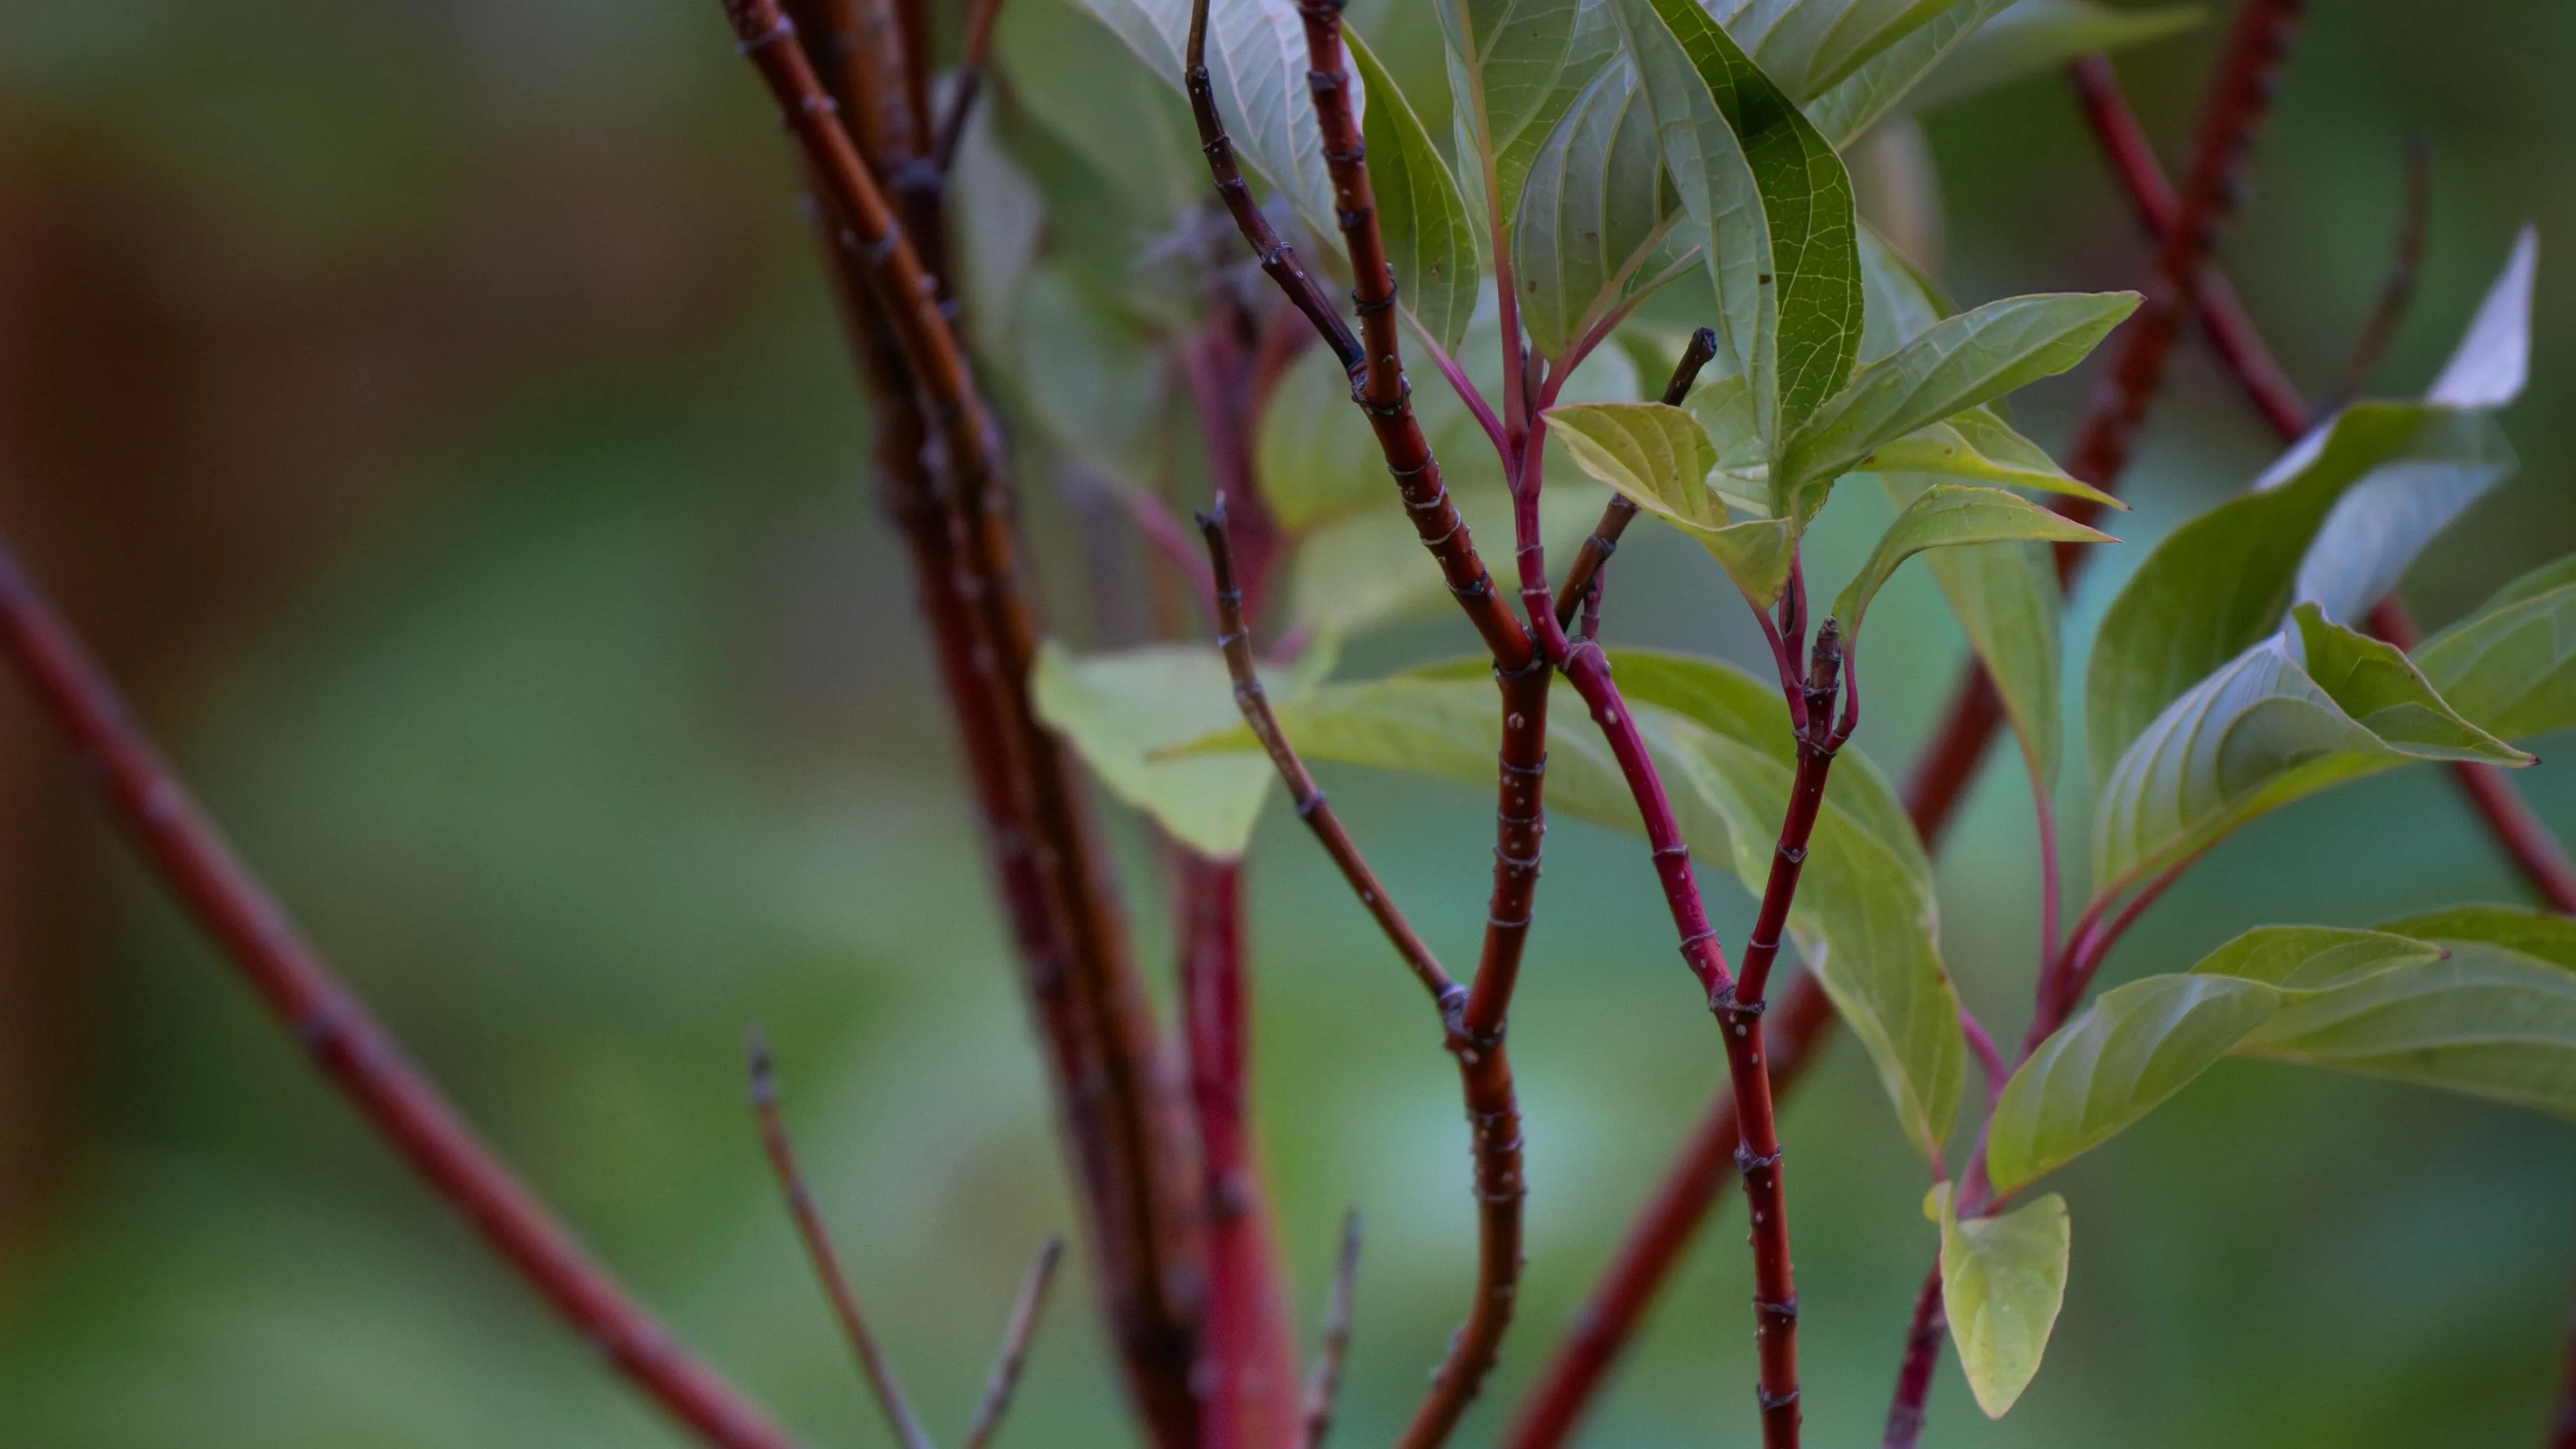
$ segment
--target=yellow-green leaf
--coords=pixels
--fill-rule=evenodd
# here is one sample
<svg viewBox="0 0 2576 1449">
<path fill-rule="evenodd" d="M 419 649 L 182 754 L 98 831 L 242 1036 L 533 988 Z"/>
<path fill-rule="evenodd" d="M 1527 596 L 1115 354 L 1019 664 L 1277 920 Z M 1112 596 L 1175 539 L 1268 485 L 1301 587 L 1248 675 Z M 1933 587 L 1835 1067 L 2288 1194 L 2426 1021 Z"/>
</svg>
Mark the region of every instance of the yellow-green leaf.
<svg viewBox="0 0 2576 1449">
<path fill-rule="evenodd" d="M 1978 1405 L 1992 1419 L 2008 1411 L 2036 1375 L 2063 1302 L 2071 1245 L 2069 1218 L 2064 1200 L 2053 1193 L 2003 1216 L 1960 1221 L 1946 1184 L 1936 1188 L 1934 1203 L 1941 1229 L 1941 1271 L 1945 1312 L 1955 1348 Z"/>
</svg>

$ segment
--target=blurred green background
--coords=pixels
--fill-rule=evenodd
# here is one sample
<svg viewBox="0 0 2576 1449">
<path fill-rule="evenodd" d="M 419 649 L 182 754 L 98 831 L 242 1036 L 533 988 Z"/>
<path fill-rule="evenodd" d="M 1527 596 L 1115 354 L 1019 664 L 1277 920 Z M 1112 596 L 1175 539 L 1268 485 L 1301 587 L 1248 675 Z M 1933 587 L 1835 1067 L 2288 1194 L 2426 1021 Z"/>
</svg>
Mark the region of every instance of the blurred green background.
<svg viewBox="0 0 2576 1449">
<path fill-rule="evenodd" d="M 1071 1222 L 1039 1077 L 895 551 L 863 475 L 867 426 L 799 223 L 771 113 L 706 0 L 323 4 L 316 0 L 12 0 L 0 9 L 0 519 L 312 934 L 513 1161 L 684 1334 L 817 1444 L 882 1443 L 775 1202 L 742 1103 L 740 1033 L 758 1020 L 781 1049 L 793 1121 L 879 1329 L 934 1423 L 960 1424 L 1028 1251 Z M 97 821 L 17 690 L 0 687 L 0 1449 L 476 1449 L 683 1442 L 618 1388 L 330 1098 Z M 2047 1369 L 2010 1420 L 1987 1425 L 1945 1361 L 1929 1445 L 2537 1445 L 2552 1411 L 2576 1248 L 2576 1141 L 2542 1118 L 2394 1087 L 2234 1062 L 2064 1179 L 2076 1226 L 2070 1298 Z M 2378 382 L 2420 388 L 2525 220 L 2576 238 L 2576 8 L 2496 0 L 2319 5 L 2281 90 L 2228 261 L 2286 364 L 2313 389 L 2333 375 L 2384 270 L 2409 132 L 2433 143 L 2435 226 L 2424 290 Z M 1471 1233 L 1462 1124 L 1428 1014 L 1322 861 L 1278 811 L 1255 848 L 1259 1122 L 1310 1332 L 1339 1211 L 1358 1203 L 1371 1229 L 1341 1443 L 1385 1440 L 1464 1305 Z M 1560 824 L 1514 1034 L 1530 1140 L 1530 1276 L 1519 1328 L 1465 1442 L 1490 1436 L 1720 1070 L 1633 841 Z M 1911 1294 L 1933 1250 L 1919 1179 L 1857 1050 L 1839 1042 L 1789 1108 L 1811 1432 L 1824 1445 L 1875 1443 Z M 2257 920 L 2361 923 L 2437 902 L 2521 897 L 2437 774 L 2419 771 L 2353 786 L 2245 831 L 2148 916 L 2111 971 L 2170 969 Z M 1963 297 L 2133 282 L 2145 251 L 2056 78 L 2039 77 L 1929 116 L 1948 209 L 1947 278 Z M 1746 1269 L 1730 1204 L 1595 1417 L 1589 1445 L 1750 1444 Z M 2576 293 L 2545 260 L 2532 394 L 2510 420 L 2527 469 L 2430 554 L 2405 591 L 2429 625 L 2576 542 L 2560 459 L 2576 447 Z M 1942 857 L 1946 944 L 1963 988 L 1999 1031 L 2019 1032 L 2036 926 L 2025 787 L 1994 759 Z M 1485 804 L 1464 791 L 1345 772 L 1335 800 L 1438 947 L 1465 954 L 1482 916 Z M 2198 352 L 2188 352 L 2130 481 L 2132 544 L 2242 486 L 2274 449 Z M 1879 613 L 1866 747 L 1894 770 L 1939 706 L 1962 647 L 1918 577 Z M 1091 1307 L 1077 1287 L 1046 1325 L 1008 1443 L 1125 1444 Z M 1659 537 L 1623 553 L 1609 631 L 1627 640 L 1741 651 L 1748 638 L 1701 559 Z M 2122 60 L 2149 127 L 2177 150 L 2216 38 L 2212 26 Z M 1037 492 L 1031 516 L 1067 629 L 1087 629 L 1062 511 Z M 1148 963 L 1166 957 L 1154 857 L 1116 821 Z M 1370 646 L 1354 669 L 1471 645 L 1444 619 Z M 2062 444 L 2084 377 L 2026 396 L 2028 431 Z M 2561 831 L 2576 834 L 2576 782 L 2547 766 L 2521 782 Z M 1422 0 L 1356 7 L 1381 40 L 1428 37 Z M 1836 573 L 1871 520 L 1860 505 L 1822 545 Z M 2139 548 L 2089 578 L 2079 632 Z M 1729 941 L 1748 903 L 1719 886 Z"/>
</svg>

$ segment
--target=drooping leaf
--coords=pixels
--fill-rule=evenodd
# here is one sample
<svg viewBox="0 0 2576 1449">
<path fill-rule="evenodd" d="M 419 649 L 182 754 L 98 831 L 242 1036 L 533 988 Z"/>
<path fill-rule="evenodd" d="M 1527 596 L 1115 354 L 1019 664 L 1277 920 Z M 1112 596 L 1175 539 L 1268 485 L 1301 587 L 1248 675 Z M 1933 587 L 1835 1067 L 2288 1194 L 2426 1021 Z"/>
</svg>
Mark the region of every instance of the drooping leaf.
<svg viewBox="0 0 2576 1449">
<path fill-rule="evenodd" d="M 2028 76 L 2054 71 L 2080 56 L 2147 44 L 2191 29 L 2205 21 L 2206 11 L 2196 4 L 2142 7 L 2105 5 L 2096 0 L 2015 0 L 1957 47 L 1947 59 L 1925 76 L 1910 98 L 1910 107 L 1923 111 Z"/>
<path fill-rule="evenodd" d="M 2052 1193 L 2000 1217 L 1960 1220 L 1948 1184 L 1941 1184 L 1926 1205 L 1941 1228 L 1940 1264 L 1945 1314 L 1962 1367 L 1980 1409 L 1993 1419 L 2007 1412 L 2036 1375 L 2063 1302 L 2071 1244 L 2069 1217 L 2063 1199 Z"/>
<path fill-rule="evenodd" d="M 2576 725 L 2576 558 L 2549 565 L 2508 585 L 2484 606 L 2420 645 L 2413 657 L 2428 679 L 2465 719 L 2502 738 L 2524 738 Z"/>
<path fill-rule="evenodd" d="M 1759 519 L 1730 523 L 1727 505 L 1708 480 L 1718 461 L 1715 446 L 1694 416 L 1684 409 L 1657 402 L 1557 407 L 1547 413 L 1550 432 L 1583 472 L 1676 527 L 1712 554 L 1747 596 L 1767 605 L 1785 585 L 1791 559 L 1791 535 L 1784 521 Z"/>
<path fill-rule="evenodd" d="M 1651 116 L 1631 65 L 1618 55 L 1586 85 L 1544 140 L 1527 173 L 1512 225 L 1511 243 L 1520 317 L 1540 358 L 1564 356 L 1587 324 L 1632 292 L 1666 273 L 1648 262 L 1683 215 L 1663 168 Z"/>
<path fill-rule="evenodd" d="M 2252 489 L 2177 529 L 2149 555 L 2103 617 L 2086 681 L 2089 757 L 2096 780 L 2170 701 L 2276 629 L 2294 601 L 2317 602 L 2330 620 L 2352 622 L 2377 602 L 2439 529 L 2468 502 L 2511 474 L 2515 457 L 2489 409 L 2520 386 L 2523 331 L 2509 320 L 2525 317 L 2527 246 L 2493 293 L 2435 392 L 2425 403 L 2358 402 L 2291 448 Z"/>
<path fill-rule="evenodd" d="M 2243 1054 L 2411 1082 L 2576 1118 L 2576 973 L 2565 965 L 2476 938 L 2437 938 L 2449 957 L 2377 974 L 2283 1008 L 2239 1046 Z"/>
<path fill-rule="evenodd" d="M 2113 896 L 2148 873 L 2192 855 L 2261 813 L 2343 781 L 2412 760 L 2468 759 L 2503 765 L 2525 764 L 2530 759 L 2458 717 L 2392 647 L 2332 624 L 2311 605 L 2298 608 L 2291 627 L 2262 641 L 2187 691 L 2154 719 L 2110 768 L 2097 809 L 2094 858 L 2097 897 Z"/>
<path fill-rule="evenodd" d="M 1062 735 L 1113 795 L 1151 816 L 1174 838 L 1206 856 L 1236 858 L 1246 849 L 1274 776 L 1266 756 L 1233 754 L 1167 757 L 1160 753 L 1240 722 L 1225 661 L 1212 644 L 1157 644 L 1111 654 L 1075 656 L 1051 640 L 1042 646 L 1029 686 L 1039 718 Z M 1334 653 L 1328 641 L 1310 649 L 1286 677 L 1268 681 L 1281 697 L 1294 700 L 1330 670 Z"/>
<path fill-rule="evenodd" d="M 1893 45 L 1951 7 L 1955 0 L 1742 0 L 1723 21 L 1729 34 L 1793 100 L 1802 103 L 1828 90 Z"/>
<path fill-rule="evenodd" d="M 1905 560 L 1928 549 L 2011 542 L 2111 542 L 2109 537 L 2008 491 L 1943 482 L 1922 490 L 1885 530 L 1865 565 L 1837 599 L 1833 610 L 1848 639 L 1857 639 L 1868 603 Z"/>
<path fill-rule="evenodd" d="M 1759 430 L 1774 446 L 1839 388 L 1853 365 L 1863 318 L 1852 187 L 1840 159 L 1813 126 L 1694 0 L 1616 0 L 1629 55 L 1638 68 L 1667 166 L 1693 223 L 1705 239 L 1706 259 L 1719 304 L 1718 329 L 1730 371 L 1747 378 Z"/>
<path fill-rule="evenodd" d="M 1608 0 L 1434 0 L 1445 43 L 1453 97 L 1459 179 L 1471 205 L 1484 212 L 1494 244 L 1508 245 L 1508 221 L 1518 213 L 1521 189 L 1541 146 L 1567 108 L 1620 47 Z"/>
<path fill-rule="evenodd" d="M 1847 751 L 1829 786 L 1789 925 L 1793 936 L 1876 1066 L 1910 1139 L 1929 1155 L 1945 1140 L 1964 1081 L 1967 1053 L 1957 1025 L 1957 1002 L 1935 949 L 1929 866 L 1894 794 L 1856 751 Z M 1794 770 L 1794 747 L 1776 686 L 1719 662 L 1644 651 L 1613 651 L 1609 655 L 1696 860 L 1730 870 L 1755 891 L 1766 877 Z M 1308 758 L 1411 771 L 1490 790 L 1500 730 L 1493 688 L 1480 661 L 1367 683 L 1328 687 L 1279 711 L 1286 734 Z M 1642 828 L 1633 798 L 1600 730 L 1579 712 L 1564 708 L 1550 718 L 1547 794 L 1552 811 L 1634 832 Z M 1250 736 L 1238 730 L 1196 748 L 1251 748 Z"/>
<path fill-rule="evenodd" d="M 2127 504 L 2065 473 L 2045 452 L 1986 409 L 1975 407 L 1881 445 L 1854 466 L 1854 471 L 1923 474 L 2078 497 L 2112 509 L 2126 510 Z"/>
<path fill-rule="evenodd" d="M 2177 1093 L 2262 1025 L 2285 1003 L 2378 973 L 2439 959 L 2441 948 L 2399 935 L 2318 927 L 2261 927 L 2241 935 L 2184 974 L 2151 976 L 2113 989 L 2041 1044 L 2013 1076 L 1998 1100 L 1987 1138 L 1989 1176 L 1999 1192 L 2010 1193 L 2107 1140 Z"/>
<path fill-rule="evenodd" d="M 1357 34 L 1344 29 L 1351 65 L 1368 94 L 1362 132 L 1382 238 L 1396 279 L 1398 299 L 1445 350 L 1456 353 L 1477 305 L 1479 278 L 1476 221 L 1430 135 L 1389 74 Z"/>
<path fill-rule="evenodd" d="M 1831 89 L 1806 103 L 1806 112 L 1822 134 L 1837 148 L 1847 147 L 1874 122 L 1904 99 L 1994 16 L 2008 6 L 2012 0 L 1958 0 L 1952 6 L 1900 38 Z"/>
<path fill-rule="evenodd" d="M 2004 299 L 1939 322 L 1883 360 L 1863 369 L 1788 439 L 1773 483 L 1779 512 L 1787 514 L 1793 497 L 1802 499 L 1809 489 L 1825 487 L 1885 443 L 2075 365 L 2139 303 L 2137 293 L 2049 294 Z"/>
<path fill-rule="evenodd" d="M 1338 236 L 1331 185 L 1307 79 L 1309 60 L 1302 25 L 1291 0 L 1210 0 L 1206 61 L 1218 111 L 1240 157 L 1288 200 L 1317 236 Z M 1084 4 L 1128 46 L 1167 88 L 1185 90 L 1184 63 L 1192 7 L 1189 0 L 1083 0 Z M 1365 98 L 1352 96 L 1365 126 Z M 1081 77 L 1092 88 L 1107 83 L 1096 75 Z"/>
</svg>

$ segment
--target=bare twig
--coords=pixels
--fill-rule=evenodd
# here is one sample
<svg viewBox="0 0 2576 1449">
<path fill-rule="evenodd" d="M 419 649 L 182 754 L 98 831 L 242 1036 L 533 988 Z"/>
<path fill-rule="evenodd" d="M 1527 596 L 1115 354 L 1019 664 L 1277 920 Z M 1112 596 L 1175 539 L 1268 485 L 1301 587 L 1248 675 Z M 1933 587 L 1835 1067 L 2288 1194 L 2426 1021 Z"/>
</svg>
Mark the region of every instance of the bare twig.
<svg viewBox="0 0 2576 1449">
<path fill-rule="evenodd" d="M 2431 157 L 2429 144 L 2420 133 L 2409 136 L 2406 147 L 2404 193 L 2397 234 L 2388 269 L 2371 313 L 2333 385 L 2314 409 L 2315 417 L 2324 418 L 2362 394 L 2414 296 L 2428 242 L 2431 210 Z"/>
<path fill-rule="evenodd" d="M 755 1027 L 747 1035 L 747 1056 L 751 1095 L 762 1145 L 819 1282 L 859 1364 L 872 1395 L 898 1442 L 906 1449 L 933 1449 L 932 1443 L 906 1399 L 887 1359 L 867 1326 L 818 1207 L 797 1163 L 782 1117 L 772 1057 L 761 1033 Z"/>
<path fill-rule="evenodd" d="M 1638 513 L 1637 506 L 1623 497 L 1614 497 L 1607 505 L 1591 536 L 1585 540 L 1559 589 L 1554 609 L 1561 628 L 1569 628 L 1595 577 L 1612 556 L 1626 527 Z M 1712 328 L 1695 329 L 1660 399 L 1669 406 L 1681 406 L 1702 369 L 1714 356 L 1718 340 Z"/>
<path fill-rule="evenodd" d="M 952 169 L 957 149 L 979 93 L 988 61 L 994 26 L 1003 0 L 974 0 L 969 16 L 961 62 L 952 79 L 947 108 L 936 129 L 931 162 L 936 171 L 944 175 Z"/>
<path fill-rule="evenodd" d="M 1915 1449 L 1925 1421 L 1925 1408 L 1940 1346 L 1947 1332 L 1941 1272 L 1937 1261 L 1919 1290 L 1908 1329 L 1898 1382 L 1883 1434 L 1881 1449 Z"/>
<path fill-rule="evenodd" d="M 707 1444 L 723 1449 L 792 1449 L 792 1441 L 711 1369 L 694 1359 L 596 1263 L 545 1206 L 497 1157 L 332 972 L 262 883 L 248 870 L 132 719 L 113 685 L 4 547 L 0 547 L 0 648 L 79 759 L 109 812 L 152 868 L 323 1074 L 432 1189 L 460 1212 L 516 1274 L 641 1392 Z"/>
<path fill-rule="evenodd" d="M 1302 1449 L 1321 1449 L 1329 1433 L 1352 1333 L 1356 1279 L 1362 1243 L 1361 1220 L 1356 1207 L 1346 1211 L 1318 1355 L 1307 1385 L 1304 1403 Z"/>
<path fill-rule="evenodd" d="M 1033 1336 L 1045 1308 L 1053 1278 L 1062 1256 L 1063 1239 L 1050 1237 L 1041 1248 L 1023 1278 L 1000 1345 L 962 1444 L 962 1449 L 986 1449 L 1008 1407 L 1027 1360 Z"/>
</svg>

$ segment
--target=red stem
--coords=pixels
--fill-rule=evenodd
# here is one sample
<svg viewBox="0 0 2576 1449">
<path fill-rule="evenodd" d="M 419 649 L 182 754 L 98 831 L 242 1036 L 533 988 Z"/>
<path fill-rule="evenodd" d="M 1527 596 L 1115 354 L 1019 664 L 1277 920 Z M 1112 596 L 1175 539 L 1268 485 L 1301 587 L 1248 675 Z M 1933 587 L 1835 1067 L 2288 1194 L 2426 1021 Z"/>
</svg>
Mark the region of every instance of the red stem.
<svg viewBox="0 0 2576 1449">
<path fill-rule="evenodd" d="M 1028 893 L 1013 902 L 1025 969 L 1072 1155 L 1122 1364 L 1155 1444 L 1175 1449 L 1192 1441 L 1195 1406 L 1188 1387 L 1192 1326 L 1183 1268 L 1195 1251 L 1196 1185 L 1187 1167 L 1185 1106 L 1167 1090 L 1163 1051 L 1067 755 L 1037 723 L 1027 690 L 1037 630 L 1017 569 L 1017 538 L 998 451 L 999 434 L 943 308 L 944 286 L 926 259 L 942 255 L 935 228 L 915 244 L 775 0 L 726 0 L 724 11 L 798 143 L 834 247 L 835 273 L 880 397 L 898 380 L 916 460 L 903 471 L 905 524 L 934 626 L 963 625 L 942 641 L 943 664 L 970 749 L 992 751 L 976 768 L 998 870 Z M 890 38 L 903 47 L 904 123 L 915 137 L 927 130 L 918 26 Z M 930 182 L 904 193 L 907 217 L 936 223 L 937 175 L 889 152 L 887 163 Z M 947 531 L 938 549 L 957 564 L 937 585 L 922 565 L 936 561 L 928 532 Z M 1043 911 L 1044 934 L 1023 913 Z M 918 6 L 896 7 L 916 21 Z"/>
<path fill-rule="evenodd" d="M 0 647 L 78 757 L 119 826 L 316 1066 L 437 1194 L 451 1203 L 535 1292 L 640 1391 L 706 1443 L 725 1449 L 789 1449 L 793 1442 L 715 1372 L 692 1358 L 613 1280 L 496 1156 L 330 970 L 152 747 L 101 670 L 4 548 L 0 548 Z"/>
<path fill-rule="evenodd" d="M 1909 1325 L 1896 1391 L 1883 1434 L 1881 1449 L 1914 1449 L 1925 1422 L 1925 1408 L 1940 1346 L 1947 1332 L 1941 1272 L 1936 1262 L 1919 1291 Z"/>
</svg>

